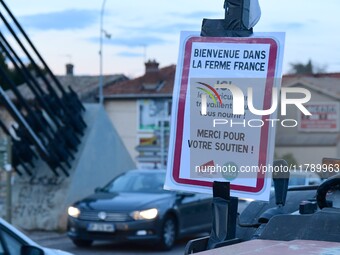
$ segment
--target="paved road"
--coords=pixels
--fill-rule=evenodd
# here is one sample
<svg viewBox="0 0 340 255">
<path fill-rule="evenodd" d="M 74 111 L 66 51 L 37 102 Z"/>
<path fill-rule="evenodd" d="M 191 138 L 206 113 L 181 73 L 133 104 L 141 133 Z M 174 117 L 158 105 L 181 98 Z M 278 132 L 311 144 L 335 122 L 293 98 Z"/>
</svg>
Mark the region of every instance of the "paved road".
<svg viewBox="0 0 340 255">
<path fill-rule="evenodd" d="M 60 249 L 70 252 L 76 255 L 89 255 L 96 254 L 103 255 L 114 254 L 133 255 L 137 254 L 168 255 L 183 255 L 185 246 L 190 239 L 197 238 L 197 236 L 194 236 L 179 240 L 177 242 L 174 248 L 170 251 L 165 251 L 167 252 L 157 250 L 154 246 L 150 246 L 133 244 L 116 244 L 108 242 L 96 242 L 89 248 L 79 248 L 75 246 L 65 234 L 61 234 L 38 232 L 28 233 L 30 237 L 41 245 L 46 247 Z"/>
<path fill-rule="evenodd" d="M 176 245 L 173 250 L 166 252 L 162 252 L 156 249 L 156 247 L 150 246 L 145 246 L 134 244 L 126 244 L 124 245 L 105 242 L 95 242 L 92 247 L 88 248 L 77 248 L 65 234 L 61 234 L 50 232 L 26 232 L 27 235 L 41 245 L 46 247 L 60 249 L 71 252 L 76 255 L 90 255 L 96 254 L 103 255 L 114 254 L 133 255 L 137 254 L 166 255 L 183 255 L 184 253 L 185 246 L 189 240 L 199 237 L 200 236 L 193 236 L 177 241 Z M 242 201 L 239 205 L 239 212 L 242 212 L 248 203 Z M 201 236 L 205 236 L 209 234 L 208 233 L 201 235 Z"/>
</svg>

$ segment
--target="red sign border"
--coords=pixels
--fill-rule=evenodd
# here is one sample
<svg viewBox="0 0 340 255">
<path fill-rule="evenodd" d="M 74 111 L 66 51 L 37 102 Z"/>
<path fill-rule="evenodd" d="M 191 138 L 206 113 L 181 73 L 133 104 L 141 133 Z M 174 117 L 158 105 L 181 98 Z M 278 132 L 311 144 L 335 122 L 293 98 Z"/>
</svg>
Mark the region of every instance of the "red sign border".
<svg viewBox="0 0 340 255">
<path fill-rule="evenodd" d="M 183 130 L 184 124 L 185 103 L 187 90 L 190 66 L 192 46 L 193 42 L 216 43 L 223 43 L 266 44 L 270 45 L 269 51 L 268 68 L 264 100 L 263 105 L 263 109 L 267 109 L 271 107 L 272 91 L 276 67 L 276 63 L 278 48 L 277 42 L 271 38 L 237 38 L 215 37 L 206 37 L 192 36 L 186 41 L 185 45 L 183 66 L 183 70 L 181 80 L 179 101 L 178 102 L 178 110 L 176 132 L 176 136 L 174 152 L 174 158 L 172 176 L 177 183 L 184 184 L 208 187 L 212 187 L 213 182 L 204 181 L 180 178 L 180 170 L 182 151 Z M 260 151 L 258 165 L 266 165 L 269 128 L 269 122 L 265 120 L 267 116 L 263 116 L 264 124 L 261 129 L 260 146 Z M 259 172 L 257 176 L 256 186 L 252 187 L 240 185 L 231 184 L 229 189 L 234 190 L 256 193 L 263 190 L 265 173 Z"/>
</svg>

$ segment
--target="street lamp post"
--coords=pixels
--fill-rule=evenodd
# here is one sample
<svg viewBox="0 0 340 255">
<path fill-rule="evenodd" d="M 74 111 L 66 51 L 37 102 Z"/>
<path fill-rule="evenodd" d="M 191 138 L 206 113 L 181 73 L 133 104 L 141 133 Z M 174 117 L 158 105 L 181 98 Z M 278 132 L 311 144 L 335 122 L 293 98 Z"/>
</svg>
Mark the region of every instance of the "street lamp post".
<svg viewBox="0 0 340 255">
<path fill-rule="evenodd" d="M 102 106 L 103 102 L 103 19 L 105 6 L 106 0 L 103 0 L 100 15 L 100 47 L 99 51 L 100 61 L 100 68 L 99 85 L 99 102 Z"/>
</svg>

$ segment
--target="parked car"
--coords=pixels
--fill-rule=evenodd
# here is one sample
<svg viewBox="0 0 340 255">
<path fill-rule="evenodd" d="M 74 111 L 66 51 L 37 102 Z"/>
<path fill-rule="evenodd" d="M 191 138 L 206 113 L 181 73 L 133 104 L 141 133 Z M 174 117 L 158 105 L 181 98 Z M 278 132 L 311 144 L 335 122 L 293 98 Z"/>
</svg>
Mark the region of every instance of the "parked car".
<svg viewBox="0 0 340 255">
<path fill-rule="evenodd" d="M 300 186 L 317 185 L 321 184 L 322 180 L 318 174 L 313 172 L 307 171 L 291 171 L 290 173 L 289 184 L 287 185 L 292 186 Z"/>
<path fill-rule="evenodd" d="M 205 194 L 182 193 L 164 190 L 163 186 L 165 178 L 165 170 L 131 170 L 115 178 L 102 188 L 97 188 L 94 194 L 75 203 L 68 208 L 68 235 L 76 246 L 89 246 L 96 240 L 131 241 L 147 241 L 158 242 L 158 247 L 165 249 L 171 249 L 176 239 L 185 235 L 210 231 L 212 221 L 211 210 L 212 196 Z"/>
<path fill-rule="evenodd" d="M 13 226 L 1 218 L 0 219 L 0 254 L 17 255 L 73 255 L 70 253 L 59 250 L 43 247 L 38 244 L 32 240 Z"/>
</svg>

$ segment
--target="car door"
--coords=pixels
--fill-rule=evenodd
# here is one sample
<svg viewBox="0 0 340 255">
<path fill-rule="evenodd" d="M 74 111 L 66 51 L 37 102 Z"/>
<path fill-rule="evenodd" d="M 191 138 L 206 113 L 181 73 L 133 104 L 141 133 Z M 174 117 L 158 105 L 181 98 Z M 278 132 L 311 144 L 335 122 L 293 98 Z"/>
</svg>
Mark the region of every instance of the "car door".
<svg viewBox="0 0 340 255">
<path fill-rule="evenodd" d="M 2 225 L 0 225 L 0 240 L 1 246 L 0 251 L 4 252 L 2 253 L 0 253 L 1 254 L 21 254 L 21 247 L 22 245 L 18 239 L 11 233 Z"/>
<path fill-rule="evenodd" d="M 196 222 L 197 226 L 204 228 L 210 227 L 212 223 L 212 195 L 208 194 L 196 194 L 197 203 L 196 206 L 196 213 L 195 217 L 197 217 Z"/>
<path fill-rule="evenodd" d="M 184 233 L 188 232 L 192 233 L 201 231 L 204 225 L 206 227 L 211 224 L 211 195 L 200 194 L 188 193 L 179 193 L 177 196 L 177 205 L 180 217 L 180 231 Z"/>
</svg>

